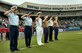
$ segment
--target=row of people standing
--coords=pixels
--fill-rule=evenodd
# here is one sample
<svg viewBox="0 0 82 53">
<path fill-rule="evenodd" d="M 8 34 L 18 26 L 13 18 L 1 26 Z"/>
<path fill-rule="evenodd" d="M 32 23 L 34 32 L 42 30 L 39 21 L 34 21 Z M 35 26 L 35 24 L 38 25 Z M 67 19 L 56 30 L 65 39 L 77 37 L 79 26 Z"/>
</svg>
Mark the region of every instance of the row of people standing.
<svg viewBox="0 0 82 53">
<path fill-rule="evenodd" d="M 53 41 L 53 29 L 54 31 L 54 39 L 57 40 L 58 40 L 58 26 L 59 28 L 58 21 L 58 17 L 53 18 L 55 17 L 52 16 L 48 17 L 49 16 L 45 16 L 43 22 L 44 34 L 44 43 L 48 43 L 48 38 L 49 36 L 49 41 Z"/>
<path fill-rule="evenodd" d="M 54 39 L 57 40 L 58 40 L 58 26 L 59 28 L 58 23 L 58 17 L 55 17 L 55 18 L 52 16 L 49 17 L 47 16 L 44 17 L 44 20 L 41 19 L 41 14 L 43 13 L 39 12 L 38 11 L 37 16 L 35 20 L 36 28 L 37 42 L 38 45 L 44 45 L 44 43 L 49 43 L 48 42 L 48 38 L 49 36 L 49 41 L 53 41 L 52 37 L 53 39 L 53 29 L 54 31 Z M 30 46 L 31 42 L 32 32 L 32 30 L 34 26 L 33 27 L 33 22 L 31 17 L 31 13 L 30 15 L 29 13 L 24 15 L 20 18 L 24 18 L 25 22 L 25 29 L 24 34 L 25 32 L 25 37 L 26 47 L 30 47 L 28 48 L 32 47 Z M 42 42 L 41 38 L 42 40 L 42 36 L 44 33 L 44 42 L 43 44 Z"/>
<path fill-rule="evenodd" d="M 36 19 L 35 19 L 35 24 L 36 24 L 37 43 L 38 45 L 44 45 L 44 43 L 42 43 L 43 27 L 44 27 L 44 41 L 46 43 L 48 42 L 48 34 L 49 34 L 49 41 L 52 41 L 52 35 L 53 35 L 53 23 L 56 24 L 54 26 L 55 29 L 57 29 L 57 31 L 55 30 L 55 33 L 56 35 L 59 34 L 57 33 L 58 32 L 58 26 L 57 27 L 55 27 L 57 25 L 57 22 L 56 21 L 54 23 L 53 20 L 52 21 L 53 17 L 51 16 L 49 20 L 48 21 L 46 16 L 44 18 L 43 22 L 41 18 L 41 14 L 43 14 L 40 12 L 37 15 Z M 9 19 L 9 24 L 10 24 L 10 33 L 9 34 L 10 34 L 10 50 L 11 50 L 11 52 L 14 52 L 14 51 L 19 51 L 19 49 L 17 48 L 17 45 L 18 45 L 18 35 L 19 35 L 18 26 L 19 26 L 19 16 L 17 14 L 18 11 L 16 6 L 11 7 L 11 9 L 8 11 L 5 12 L 4 15 L 8 16 Z M 24 29 L 24 34 L 25 34 L 25 44 L 26 44 L 26 47 L 31 48 L 31 38 L 32 38 L 32 26 L 33 26 L 33 21 L 32 21 L 32 18 L 30 17 L 31 16 L 31 13 L 29 13 L 22 16 L 21 16 L 22 19 L 24 19 L 25 22 L 25 29 Z M 55 35 L 56 39 L 58 38 Z M 56 20 L 59 20 L 56 18 Z M 44 26 L 43 26 L 44 23 Z M 49 29 L 49 30 L 48 29 Z M 56 34 L 57 33 L 57 34 Z"/>
</svg>

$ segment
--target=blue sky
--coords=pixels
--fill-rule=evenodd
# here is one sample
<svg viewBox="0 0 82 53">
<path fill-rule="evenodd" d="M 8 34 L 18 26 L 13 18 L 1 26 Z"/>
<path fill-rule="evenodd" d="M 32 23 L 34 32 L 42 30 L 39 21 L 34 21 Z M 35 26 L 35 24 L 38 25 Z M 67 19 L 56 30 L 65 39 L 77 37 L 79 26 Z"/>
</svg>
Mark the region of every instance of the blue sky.
<svg viewBox="0 0 82 53">
<path fill-rule="evenodd" d="M 55 5 L 63 5 L 76 4 L 82 4 L 82 0 L 1 0 L 4 1 L 15 4 L 19 5 L 27 1 L 28 2 L 36 3 L 41 4 L 42 4 Z"/>
</svg>

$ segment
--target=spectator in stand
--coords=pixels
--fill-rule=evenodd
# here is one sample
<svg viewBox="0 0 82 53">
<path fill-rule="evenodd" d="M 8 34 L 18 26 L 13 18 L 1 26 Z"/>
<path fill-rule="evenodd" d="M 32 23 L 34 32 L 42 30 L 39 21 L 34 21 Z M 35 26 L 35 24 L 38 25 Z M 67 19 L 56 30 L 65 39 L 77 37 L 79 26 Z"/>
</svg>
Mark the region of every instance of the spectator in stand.
<svg viewBox="0 0 82 53">
<path fill-rule="evenodd" d="M 0 30 L 2 28 L 2 17 L 0 20 Z M 2 40 L 3 36 L 2 32 L 0 31 L 0 40 Z"/>
</svg>

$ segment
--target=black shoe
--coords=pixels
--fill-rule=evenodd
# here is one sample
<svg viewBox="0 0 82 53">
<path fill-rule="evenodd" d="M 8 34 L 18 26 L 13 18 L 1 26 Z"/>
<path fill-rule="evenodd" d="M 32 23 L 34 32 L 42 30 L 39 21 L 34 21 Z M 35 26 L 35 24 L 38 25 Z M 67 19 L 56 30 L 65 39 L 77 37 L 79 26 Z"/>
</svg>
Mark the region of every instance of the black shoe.
<svg viewBox="0 0 82 53">
<path fill-rule="evenodd" d="M 11 52 L 15 52 L 15 50 L 11 50 Z"/>
<path fill-rule="evenodd" d="M 15 51 L 21 51 L 19 49 L 15 49 Z"/>
<path fill-rule="evenodd" d="M 57 40 L 59 39 L 54 39 Z"/>
<path fill-rule="evenodd" d="M 31 46 L 27 46 L 27 48 L 31 48 Z"/>
<path fill-rule="evenodd" d="M 44 42 L 47 43 L 49 42 Z"/>
<path fill-rule="evenodd" d="M 49 40 L 52 42 L 54 40 Z"/>
</svg>

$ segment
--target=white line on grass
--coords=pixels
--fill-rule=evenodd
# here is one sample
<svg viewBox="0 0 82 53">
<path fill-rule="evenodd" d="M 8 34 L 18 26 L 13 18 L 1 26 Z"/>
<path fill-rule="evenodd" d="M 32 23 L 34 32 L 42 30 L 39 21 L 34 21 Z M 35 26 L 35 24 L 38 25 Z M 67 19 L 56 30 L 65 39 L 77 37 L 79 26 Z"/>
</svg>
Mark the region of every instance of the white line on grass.
<svg viewBox="0 0 82 53">
<path fill-rule="evenodd" d="M 20 50 L 28 49 L 25 47 L 24 48 L 20 48 Z M 32 45 L 32 47 L 36 47 L 38 45 Z M 9 51 L 9 52 L 6 53 L 13 53 Z"/>
</svg>

